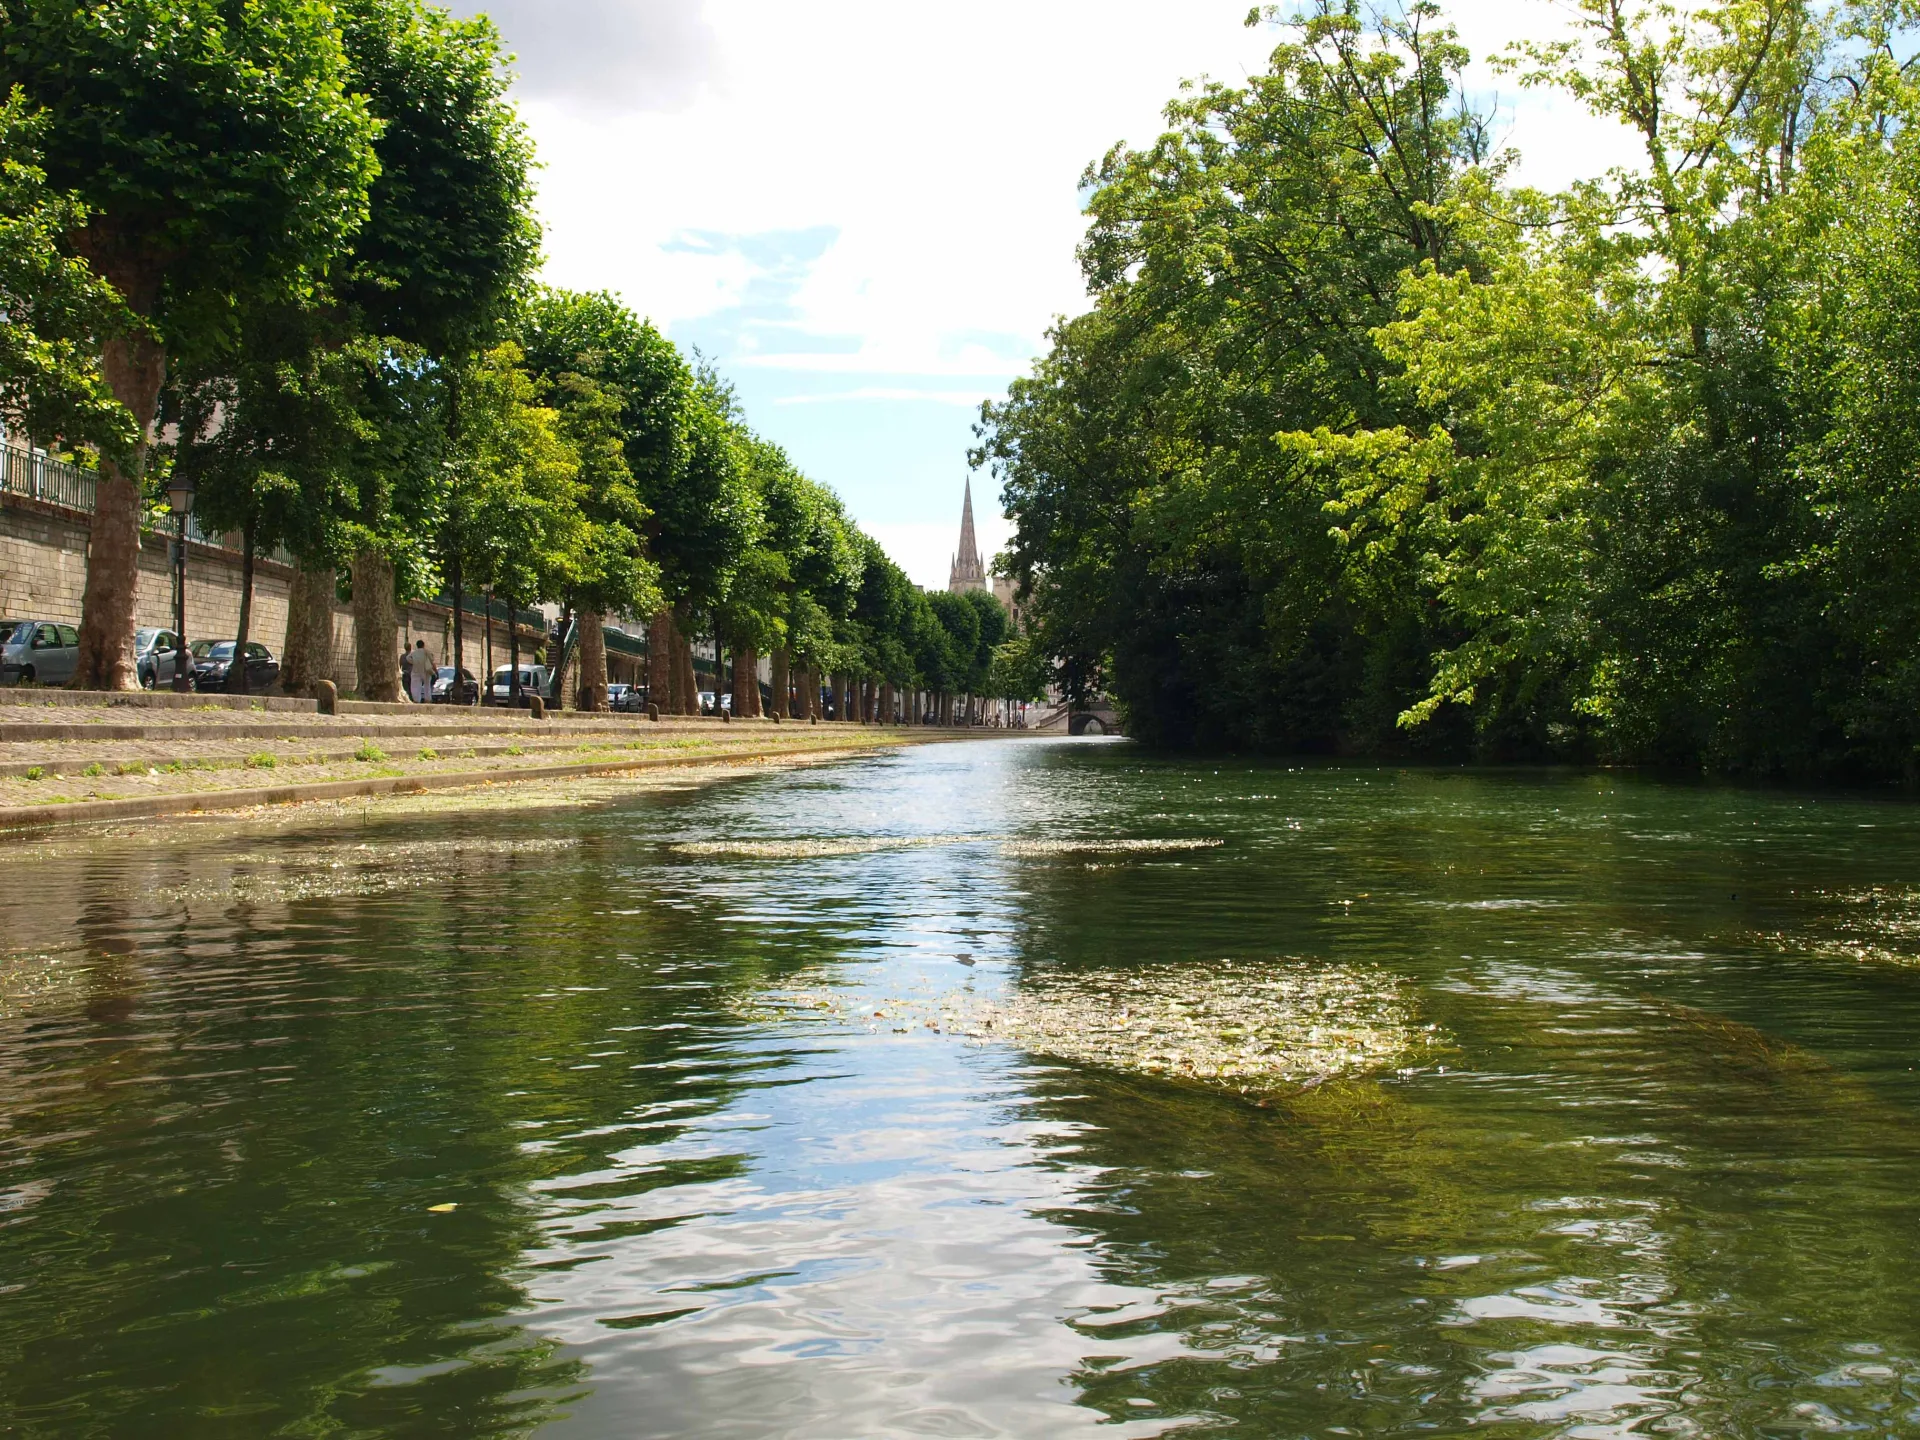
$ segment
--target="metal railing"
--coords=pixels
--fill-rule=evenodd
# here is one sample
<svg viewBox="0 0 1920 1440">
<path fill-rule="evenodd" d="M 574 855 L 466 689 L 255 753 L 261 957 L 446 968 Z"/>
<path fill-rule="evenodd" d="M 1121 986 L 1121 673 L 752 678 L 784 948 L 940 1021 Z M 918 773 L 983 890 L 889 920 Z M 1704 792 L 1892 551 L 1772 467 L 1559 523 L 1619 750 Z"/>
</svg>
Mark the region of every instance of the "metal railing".
<svg viewBox="0 0 1920 1440">
<path fill-rule="evenodd" d="M 94 472 L 51 458 L 44 452 L 7 441 L 0 449 L 0 491 L 92 513 L 96 503 L 97 477 Z"/>
<path fill-rule="evenodd" d="M 0 493 L 11 494 L 92 514 L 97 506 L 98 472 L 51 458 L 46 453 L 9 441 L 0 444 Z M 206 531 L 197 514 L 187 515 L 186 534 L 190 542 L 230 551 L 240 547 L 225 534 Z M 179 521 L 165 511 L 143 515 L 142 527 L 172 540 L 177 534 Z M 292 556 L 277 547 L 264 557 L 292 564 Z"/>
</svg>

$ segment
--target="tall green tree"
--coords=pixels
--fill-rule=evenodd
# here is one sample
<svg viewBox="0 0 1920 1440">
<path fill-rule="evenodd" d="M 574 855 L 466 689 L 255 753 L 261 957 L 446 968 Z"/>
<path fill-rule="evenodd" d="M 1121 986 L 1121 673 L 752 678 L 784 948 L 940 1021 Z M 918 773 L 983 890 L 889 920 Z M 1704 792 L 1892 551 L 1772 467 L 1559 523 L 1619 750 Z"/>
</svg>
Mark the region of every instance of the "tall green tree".
<svg viewBox="0 0 1920 1440">
<path fill-rule="evenodd" d="M 104 454 L 90 551 L 76 685 L 93 688 L 134 689 L 132 646 L 145 458 L 169 347 L 229 324 L 234 306 L 248 295 L 298 293 L 338 252 L 366 214 L 377 122 L 351 87 L 333 11 L 305 0 L 258 0 L 241 7 L 204 0 L 135 0 L 87 8 L 58 0 L 7 0 L 0 7 L 0 88 L 20 91 L 46 118 L 39 140 L 49 185 L 84 204 L 86 219 L 67 241 L 118 294 L 134 322 L 102 335 L 103 380 L 139 430 L 125 455 Z"/>
<path fill-rule="evenodd" d="M 451 501 L 435 484 L 446 468 L 411 463 L 462 443 L 459 380 L 509 330 L 517 297 L 537 261 L 539 234 L 532 216 L 532 144 L 505 92 L 509 77 L 497 33 L 485 16 L 459 20 L 423 0 L 336 0 L 343 42 L 354 85 L 381 126 L 375 149 L 380 169 L 370 193 L 368 215 L 336 268 L 333 299 L 350 333 L 387 343 L 406 405 L 393 405 L 393 386 L 378 383 L 366 416 L 373 425 L 434 425 L 453 434 L 393 436 L 381 447 L 392 460 L 386 478 L 360 488 L 344 521 L 353 571 L 357 651 L 378 655 L 396 649 L 395 599 L 422 591 L 433 574 L 430 551 Z M 397 699 L 398 675 L 385 663 L 361 672 L 361 688 L 370 698 Z M 332 590 L 330 556 L 315 554 L 320 583 L 306 590 L 316 596 Z M 435 405 L 417 403 L 423 381 L 441 392 Z"/>
<path fill-rule="evenodd" d="M 1374 331 L 1395 317 L 1402 277 L 1421 264 L 1447 274 L 1475 263 L 1445 208 L 1461 171 L 1485 157 L 1485 127 L 1457 102 L 1457 76 L 1467 57 L 1432 5 L 1416 4 L 1368 23 L 1352 0 L 1324 0 L 1287 25 L 1268 69 L 1239 87 L 1208 85 L 1169 106 L 1170 130 L 1144 151 L 1118 147 L 1088 172 L 1090 227 L 1080 255 L 1096 307 L 1057 328 L 1051 353 L 983 415 L 978 460 L 996 465 L 1016 530 L 1009 558 L 1038 633 L 1070 698 L 1111 689 L 1137 735 L 1160 743 L 1331 746 L 1356 722 L 1351 708 L 1368 667 L 1390 668 L 1410 629 L 1418 653 L 1428 618 L 1416 595 L 1351 593 L 1323 512 L 1328 489 L 1277 436 L 1324 425 L 1340 431 L 1395 423 L 1407 408 Z"/>
</svg>

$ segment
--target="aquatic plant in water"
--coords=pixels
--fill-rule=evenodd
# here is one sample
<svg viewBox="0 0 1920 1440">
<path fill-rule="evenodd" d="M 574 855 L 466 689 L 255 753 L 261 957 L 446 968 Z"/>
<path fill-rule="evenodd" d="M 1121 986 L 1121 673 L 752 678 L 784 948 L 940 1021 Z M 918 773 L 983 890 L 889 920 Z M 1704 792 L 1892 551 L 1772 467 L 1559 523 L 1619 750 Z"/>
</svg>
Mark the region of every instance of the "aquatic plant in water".
<svg viewBox="0 0 1920 1440">
<path fill-rule="evenodd" d="M 992 999 L 969 990 L 882 999 L 817 975 L 752 997 L 739 1008 L 752 1018 L 812 1018 L 875 1031 L 947 1033 L 982 1044 L 1003 1043 L 1048 1058 L 1253 1093 L 1424 1065 L 1450 1048 L 1437 1026 L 1420 1022 L 1407 980 L 1375 966 L 1279 959 L 1155 965 L 1124 969 L 1030 973 L 1012 991 Z"/>
</svg>

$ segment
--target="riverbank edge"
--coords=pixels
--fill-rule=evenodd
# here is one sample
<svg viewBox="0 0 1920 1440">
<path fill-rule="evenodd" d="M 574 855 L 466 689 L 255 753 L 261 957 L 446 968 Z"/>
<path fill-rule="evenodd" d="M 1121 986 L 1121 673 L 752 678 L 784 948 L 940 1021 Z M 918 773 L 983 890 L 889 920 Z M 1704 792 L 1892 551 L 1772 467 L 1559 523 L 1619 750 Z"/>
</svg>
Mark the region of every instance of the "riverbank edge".
<svg viewBox="0 0 1920 1440">
<path fill-rule="evenodd" d="M 964 734 L 872 734 L 840 740 L 705 754 L 600 760 L 520 768 L 509 771 L 469 771 L 417 776 L 396 776 L 97 801 L 80 801 L 60 805 L 0 807 L 0 833 L 139 819 L 185 819 L 196 815 L 334 800 L 466 789 L 479 793 L 526 781 L 578 778 L 666 769 L 776 763 L 787 758 L 799 763 L 830 755 L 856 755 L 906 746 L 1014 736 L 975 731 Z"/>
</svg>

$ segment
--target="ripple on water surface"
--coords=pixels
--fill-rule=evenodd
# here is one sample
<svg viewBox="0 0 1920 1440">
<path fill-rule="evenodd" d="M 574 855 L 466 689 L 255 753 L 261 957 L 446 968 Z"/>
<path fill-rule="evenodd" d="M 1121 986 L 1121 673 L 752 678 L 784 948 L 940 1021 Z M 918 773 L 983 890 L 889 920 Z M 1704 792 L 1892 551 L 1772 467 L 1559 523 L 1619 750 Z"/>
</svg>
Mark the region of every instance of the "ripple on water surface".
<svg viewBox="0 0 1920 1440">
<path fill-rule="evenodd" d="M 15 917 L 0 958 L 0 1429 L 25 1435 L 741 1436 L 1158 1434 L 1920 1436 L 1920 1152 L 1915 894 L 1920 828 L 1904 805 L 1663 786 L 1604 776 L 1163 763 L 1116 744 L 948 745 L 582 810 L 359 823 L 286 820 L 43 844 L 0 858 Z"/>
</svg>

